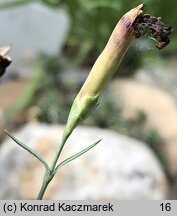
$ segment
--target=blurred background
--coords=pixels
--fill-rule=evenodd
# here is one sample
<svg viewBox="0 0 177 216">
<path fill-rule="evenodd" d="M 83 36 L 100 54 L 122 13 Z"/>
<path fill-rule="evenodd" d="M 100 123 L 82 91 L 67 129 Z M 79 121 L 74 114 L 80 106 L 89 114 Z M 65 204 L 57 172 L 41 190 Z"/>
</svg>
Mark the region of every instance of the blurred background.
<svg viewBox="0 0 177 216">
<path fill-rule="evenodd" d="M 0 81 L 0 184 L 0 199 L 21 198 L 34 198 L 40 181 L 34 179 L 34 173 L 43 172 L 34 170 L 35 163 L 28 154 L 20 159 L 20 155 L 23 154 L 15 144 L 6 137 L 4 129 L 16 133 L 20 140 L 37 149 L 43 154 L 50 151 L 50 142 L 58 142 L 60 132 L 56 133 L 56 125 L 58 131 L 62 131 L 64 125 L 73 100 L 87 76 L 93 64 L 104 47 L 113 29 L 122 15 L 143 2 L 138 0 L 11 0 L 0 0 L 0 47 L 11 45 L 10 55 L 12 59 L 12 63 Z M 100 138 L 101 134 L 105 135 L 109 146 L 110 156 L 104 154 L 104 147 L 100 153 L 99 147 L 92 150 L 93 158 L 85 156 L 90 164 L 86 174 L 86 168 L 81 166 L 84 159 L 79 159 L 78 164 L 74 162 L 73 168 L 68 166 L 69 177 L 65 172 L 66 179 L 53 186 L 47 196 L 48 198 L 75 199 L 105 199 L 109 198 L 116 199 L 177 199 L 177 193 L 177 60 L 177 46 L 176 27 L 177 17 L 176 8 L 177 4 L 175 0 L 144 0 L 146 13 L 154 16 L 161 17 L 163 22 L 172 26 L 174 30 L 170 36 L 171 43 L 161 51 L 155 48 L 156 42 L 146 34 L 140 38 L 135 40 L 126 54 L 115 76 L 103 93 L 100 100 L 100 104 L 96 111 L 87 119 L 83 123 L 75 138 L 78 142 Z M 120 158 L 116 156 L 114 142 L 119 146 Z M 81 178 L 80 176 L 85 175 L 87 180 L 96 175 L 94 183 Z M 87 188 L 80 190 L 79 188 L 83 180 Z M 33 179 L 35 187 L 30 189 Z M 97 162 L 97 157 L 100 159 L 96 168 L 94 167 Z M 102 191 L 109 184 L 109 190 Z M 102 161 L 108 160 L 104 167 Z M 21 163 L 24 167 L 21 174 Z M 71 176 L 72 168 L 75 172 Z M 121 147 L 124 142 L 126 147 Z M 102 188 L 97 190 L 100 184 Z M 70 184 L 70 190 L 66 186 Z M 115 165 L 111 160 L 116 161 Z M 104 179 L 104 183 L 100 183 Z"/>
</svg>

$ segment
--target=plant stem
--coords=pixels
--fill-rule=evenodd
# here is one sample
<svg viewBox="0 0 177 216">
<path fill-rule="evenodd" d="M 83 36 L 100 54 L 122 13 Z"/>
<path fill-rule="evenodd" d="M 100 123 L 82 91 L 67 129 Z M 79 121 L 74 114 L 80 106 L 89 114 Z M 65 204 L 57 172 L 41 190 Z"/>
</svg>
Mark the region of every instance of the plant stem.
<svg viewBox="0 0 177 216">
<path fill-rule="evenodd" d="M 45 172 L 45 176 L 44 174 L 42 185 L 41 188 L 37 197 L 37 200 L 42 200 L 43 197 L 48 185 L 52 179 L 53 178 L 47 178 L 47 172 Z"/>
<path fill-rule="evenodd" d="M 60 145 L 55 155 L 51 165 L 50 170 L 53 172 L 54 171 L 58 160 L 64 146 L 70 134 L 68 135 L 64 134 L 66 133 L 64 132 Z"/>
<path fill-rule="evenodd" d="M 38 200 L 42 200 L 45 192 L 50 182 L 53 178 L 56 173 L 55 171 L 54 173 L 57 163 L 57 162 L 59 158 L 63 148 L 67 140 L 71 133 L 72 132 L 68 133 L 67 133 L 64 131 L 62 139 L 58 149 L 55 155 L 50 168 L 47 170 L 46 171 L 43 178 L 43 182 L 41 188 L 37 197 Z"/>
</svg>

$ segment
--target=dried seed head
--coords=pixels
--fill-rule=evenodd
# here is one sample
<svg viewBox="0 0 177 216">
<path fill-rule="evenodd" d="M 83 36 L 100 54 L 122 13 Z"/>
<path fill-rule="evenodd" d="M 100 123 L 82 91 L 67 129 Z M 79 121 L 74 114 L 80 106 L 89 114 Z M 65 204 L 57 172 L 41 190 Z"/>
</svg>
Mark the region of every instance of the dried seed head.
<svg viewBox="0 0 177 216">
<path fill-rule="evenodd" d="M 140 37 L 144 30 L 148 30 L 151 37 L 153 37 L 157 42 L 156 47 L 159 49 L 161 49 L 168 45 L 170 41 L 169 38 L 169 36 L 172 31 L 172 27 L 163 23 L 161 20 L 161 17 L 155 17 L 148 14 L 140 14 L 142 15 L 138 16 L 135 22 L 135 36 L 136 38 Z"/>
</svg>

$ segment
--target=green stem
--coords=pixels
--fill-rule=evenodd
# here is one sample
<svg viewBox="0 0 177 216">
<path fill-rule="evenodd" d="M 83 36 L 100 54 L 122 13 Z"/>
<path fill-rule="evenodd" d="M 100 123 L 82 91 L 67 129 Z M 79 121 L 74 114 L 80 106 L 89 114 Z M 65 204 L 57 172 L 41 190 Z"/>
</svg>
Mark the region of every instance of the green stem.
<svg viewBox="0 0 177 216">
<path fill-rule="evenodd" d="M 58 160 L 60 155 L 67 140 L 70 134 L 66 135 L 64 131 L 64 133 L 62 139 L 62 140 L 58 149 L 54 157 L 54 159 L 51 165 L 50 170 L 53 171 L 54 171 Z"/>
<path fill-rule="evenodd" d="M 47 188 L 50 182 L 53 178 L 56 173 L 55 171 L 54 173 L 57 163 L 57 162 L 64 146 L 67 140 L 71 133 L 72 132 L 68 133 L 64 132 L 61 142 L 57 151 L 52 162 L 51 167 L 47 170 L 46 171 L 43 178 L 43 182 L 37 198 L 38 200 L 42 200 L 42 199 Z"/>
<path fill-rule="evenodd" d="M 48 170 L 44 173 L 46 174 L 44 175 L 42 184 L 41 188 L 37 197 L 37 200 L 42 200 L 43 197 L 48 185 L 52 179 L 52 177 L 50 177 L 50 170 Z"/>
<path fill-rule="evenodd" d="M 46 171 L 44 176 L 42 185 L 37 199 L 42 199 L 44 194 L 46 190 L 48 185 L 55 175 L 59 169 L 65 165 L 66 164 L 74 160 L 84 154 L 98 144 L 101 140 L 99 140 L 86 148 L 75 154 L 62 161 L 62 162 L 57 165 L 57 162 L 66 141 L 69 136 L 68 134 L 68 136 L 64 136 L 64 140 L 63 138 L 60 146 L 55 156 L 52 165 L 50 166 L 52 167 L 47 170 Z"/>
</svg>

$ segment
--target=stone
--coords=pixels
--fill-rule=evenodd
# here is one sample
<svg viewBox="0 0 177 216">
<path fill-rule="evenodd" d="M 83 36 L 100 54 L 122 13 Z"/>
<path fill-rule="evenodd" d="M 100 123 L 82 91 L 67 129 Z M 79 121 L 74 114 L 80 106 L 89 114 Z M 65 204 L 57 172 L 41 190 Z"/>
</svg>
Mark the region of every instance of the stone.
<svg viewBox="0 0 177 216">
<path fill-rule="evenodd" d="M 166 92 L 151 85 L 144 84 L 136 81 L 125 79 L 123 80 L 116 80 L 111 83 L 109 90 L 111 97 L 113 97 L 115 101 L 120 100 L 122 101 L 123 109 L 123 116 L 127 119 L 132 118 L 137 115 L 137 111 L 142 111 L 146 114 L 147 118 L 146 123 L 146 127 L 149 129 L 156 129 L 164 141 L 164 143 L 161 147 L 162 152 L 167 162 L 168 169 L 171 175 L 177 176 L 177 165 L 176 167 L 177 161 L 177 109 L 175 101 L 173 97 Z"/>
<path fill-rule="evenodd" d="M 138 69 L 134 77 L 135 80 L 140 82 L 146 84 L 157 87 L 163 90 L 173 96 L 177 102 L 177 84 L 176 86 L 177 80 L 176 65 L 173 66 L 170 62 L 166 63 L 161 62 L 161 66 L 160 64 L 151 64 L 145 67 Z M 170 67 L 169 65 L 170 63 Z"/>
<path fill-rule="evenodd" d="M 66 200 L 93 199 L 103 200 L 110 199 L 123 199 L 127 200 L 131 199 L 135 200 L 140 199 L 167 199 L 168 195 L 168 181 L 159 162 L 153 152 L 143 143 L 135 139 L 124 136 L 112 131 L 95 128 L 85 127 L 79 126 L 73 133 L 69 139 L 62 153 L 61 161 L 100 139 L 103 139 L 98 145 L 85 154 L 63 167 L 54 178 L 45 195 L 44 199 L 62 199 Z M 35 199 L 38 193 L 44 171 L 42 165 L 33 156 L 26 152 L 14 143 L 11 139 L 7 138 L 3 143 L 0 149 L 0 199 Z M 35 123 L 30 123 L 14 134 L 19 140 L 38 152 L 50 163 L 56 150 L 63 131 L 63 126 L 54 126 Z"/>
<path fill-rule="evenodd" d="M 1 11 L 0 16 L 1 23 L 2 23 L 0 31 L 0 38 L 1 44 L 7 45 L 11 45 L 11 50 L 10 55 L 12 59 L 13 63 L 9 68 L 8 74 L 4 78 L 4 79 L 14 73 L 18 75 L 23 78 L 28 78 L 31 74 L 32 69 L 35 62 L 36 56 L 41 53 L 49 55 L 56 55 L 60 53 L 66 37 L 69 27 L 69 19 L 67 14 L 65 10 L 61 9 L 53 9 L 41 3 L 34 2 L 30 4 L 27 4 Z"/>
</svg>

